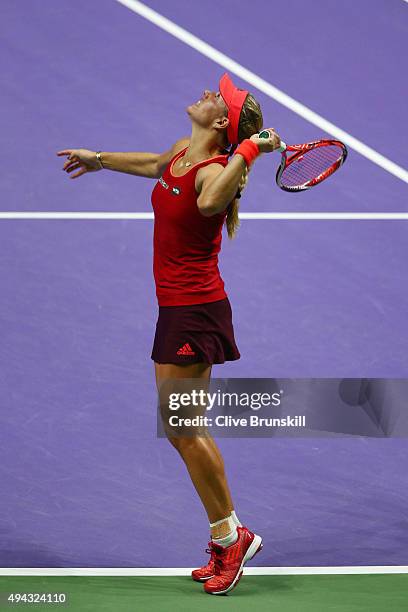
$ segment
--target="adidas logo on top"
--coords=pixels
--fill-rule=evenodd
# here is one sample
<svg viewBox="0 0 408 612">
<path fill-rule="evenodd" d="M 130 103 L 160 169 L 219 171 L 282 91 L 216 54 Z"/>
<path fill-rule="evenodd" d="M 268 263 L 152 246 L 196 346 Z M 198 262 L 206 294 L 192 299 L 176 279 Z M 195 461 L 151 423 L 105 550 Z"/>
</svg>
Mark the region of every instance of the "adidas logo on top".
<svg viewBox="0 0 408 612">
<path fill-rule="evenodd" d="M 195 355 L 195 352 L 194 352 L 189 344 L 190 343 L 186 343 L 177 351 L 177 355 Z"/>
</svg>

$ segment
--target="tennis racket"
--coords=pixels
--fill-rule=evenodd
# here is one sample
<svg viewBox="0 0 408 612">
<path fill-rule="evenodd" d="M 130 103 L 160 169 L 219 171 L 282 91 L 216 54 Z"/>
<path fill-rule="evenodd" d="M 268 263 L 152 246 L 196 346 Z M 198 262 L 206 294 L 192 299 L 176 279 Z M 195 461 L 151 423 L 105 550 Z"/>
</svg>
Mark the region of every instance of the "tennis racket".
<svg viewBox="0 0 408 612">
<path fill-rule="evenodd" d="M 320 140 L 298 145 L 287 145 L 282 141 L 279 150 L 282 155 L 281 162 L 276 174 L 276 183 L 282 189 L 289 192 L 299 192 L 310 188 L 320 183 L 334 173 L 343 164 L 347 157 L 347 148 L 343 142 L 336 140 Z M 269 138 L 270 135 L 268 130 L 264 130 L 258 136 L 262 138 Z"/>
</svg>

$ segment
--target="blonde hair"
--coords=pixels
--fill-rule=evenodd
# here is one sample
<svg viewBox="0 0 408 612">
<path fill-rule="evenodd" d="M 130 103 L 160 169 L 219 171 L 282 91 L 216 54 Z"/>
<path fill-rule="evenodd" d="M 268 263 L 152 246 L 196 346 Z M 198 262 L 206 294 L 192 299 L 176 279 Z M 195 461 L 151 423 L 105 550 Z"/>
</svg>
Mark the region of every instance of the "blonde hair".
<svg viewBox="0 0 408 612">
<path fill-rule="evenodd" d="M 253 96 L 249 93 L 246 98 L 241 112 L 238 129 L 238 137 L 239 143 L 262 130 L 263 122 L 262 112 L 259 104 Z M 235 197 L 229 205 L 227 211 L 226 222 L 227 232 L 230 239 L 234 238 L 237 232 L 239 225 L 239 198 Z M 240 194 L 248 182 L 248 170 L 246 167 L 240 181 L 238 190 Z M 235 152 L 237 145 L 232 145 L 229 151 L 230 156 Z"/>
</svg>

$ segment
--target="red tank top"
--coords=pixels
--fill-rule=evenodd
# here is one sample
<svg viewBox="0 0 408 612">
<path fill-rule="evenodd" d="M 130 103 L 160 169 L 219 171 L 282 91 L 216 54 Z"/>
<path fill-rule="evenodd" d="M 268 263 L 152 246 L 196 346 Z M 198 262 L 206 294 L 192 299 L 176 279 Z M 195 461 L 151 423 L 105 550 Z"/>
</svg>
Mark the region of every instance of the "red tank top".
<svg viewBox="0 0 408 612">
<path fill-rule="evenodd" d="M 198 169 L 211 163 L 219 163 L 226 166 L 228 162 L 228 155 L 219 156 L 200 162 L 192 167 L 185 175 L 176 178 L 171 171 L 174 164 L 185 152 L 186 148 L 172 158 L 153 190 L 151 197 L 155 220 L 154 227 L 154 258 L 153 269 L 159 306 L 188 305 L 206 303 L 224 299 L 226 295 L 223 281 L 218 270 L 218 254 L 221 248 L 222 230 L 226 212 L 209 217 L 202 216 L 197 206 L 198 195 L 195 189 L 195 180 Z"/>
</svg>

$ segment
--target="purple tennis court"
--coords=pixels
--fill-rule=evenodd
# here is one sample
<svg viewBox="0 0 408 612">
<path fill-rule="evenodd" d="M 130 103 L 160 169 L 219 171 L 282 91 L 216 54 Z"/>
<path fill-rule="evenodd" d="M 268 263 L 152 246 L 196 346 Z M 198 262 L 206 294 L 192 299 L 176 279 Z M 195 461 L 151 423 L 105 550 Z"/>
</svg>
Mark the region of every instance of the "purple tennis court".
<svg viewBox="0 0 408 612">
<path fill-rule="evenodd" d="M 275 187 L 276 159 L 266 154 L 256 163 L 241 201 L 241 213 L 294 213 L 293 218 L 243 218 L 235 241 L 224 235 L 220 266 L 232 307 L 241 360 L 214 367 L 214 377 L 273 378 L 408 378 L 406 261 L 407 247 L 406 90 L 401 63 L 407 55 L 408 4 L 402 0 L 253 1 L 250 6 L 230 0 L 194 2 L 149 0 L 144 5 L 195 36 L 254 75 L 301 104 L 297 111 L 244 78 L 244 73 L 202 53 L 124 3 L 113 0 L 57 2 L 53 0 L 2 0 L 0 8 L 1 39 L 3 172 L 1 177 L 0 254 L 2 264 L 0 372 L 2 385 L 1 450 L 0 564 L 5 568 L 185 568 L 199 565 L 208 536 L 207 518 L 175 450 L 156 435 L 156 396 L 151 352 L 157 309 L 152 273 L 153 220 L 132 213 L 151 213 L 150 195 L 156 181 L 105 171 L 69 181 L 55 152 L 68 147 L 108 151 L 163 151 L 191 130 L 185 108 L 200 97 L 204 88 L 215 89 L 222 73 L 228 68 L 238 86 L 252 91 L 261 104 L 266 126 L 272 125 L 287 142 L 299 143 L 334 135 L 301 115 L 303 106 L 350 136 L 348 161 L 331 179 L 303 194 L 288 194 Z M 253 566 L 283 567 L 332 566 L 408 566 L 406 440 L 356 437 L 333 439 L 226 439 L 219 441 L 235 502 L 243 521 L 264 535 L 264 551 L 253 560 Z M 361 217 L 336 219 L 335 213 L 359 213 Z M 77 219 L 74 213 L 101 213 Z M 110 220 L 104 213 L 125 213 Z M 387 213 L 376 220 L 371 213 Z"/>
</svg>

